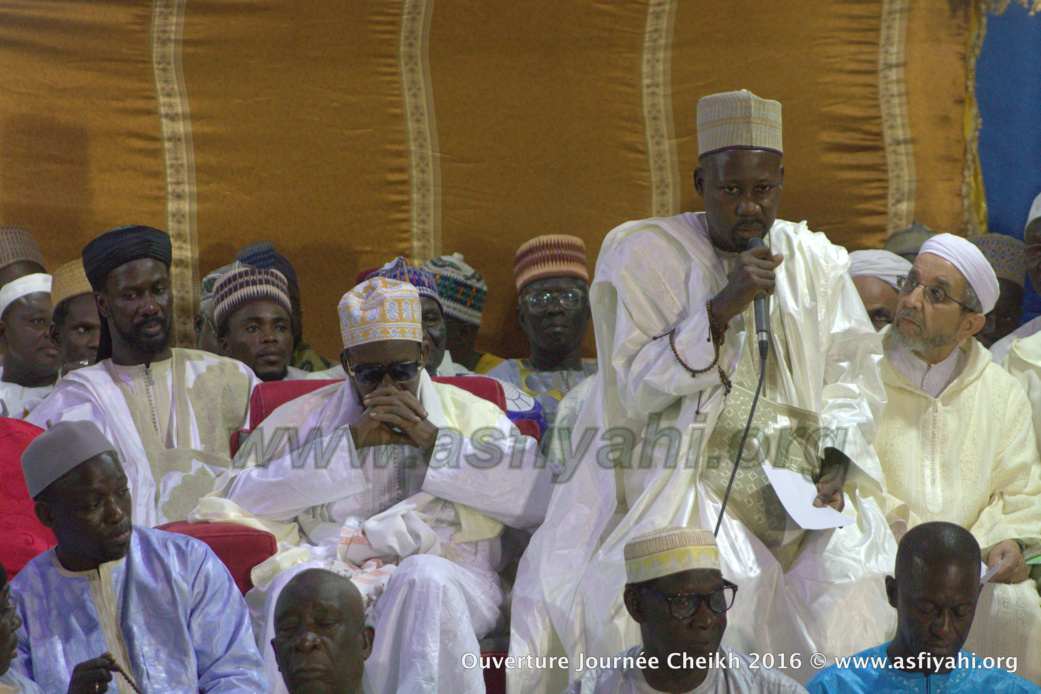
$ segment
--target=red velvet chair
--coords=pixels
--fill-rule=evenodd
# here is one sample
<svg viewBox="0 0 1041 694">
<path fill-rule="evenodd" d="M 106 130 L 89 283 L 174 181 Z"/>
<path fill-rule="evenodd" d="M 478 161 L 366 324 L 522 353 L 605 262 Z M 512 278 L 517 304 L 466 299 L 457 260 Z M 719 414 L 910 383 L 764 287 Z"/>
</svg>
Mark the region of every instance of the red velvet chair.
<svg viewBox="0 0 1041 694">
<path fill-rule="evenodd" d="M 262 383 L 255 387 L 251 396 L 249 429 L 238 432 L 232 436 L 230 443 L 231 454 L 233 457 L 247 434 L 255 428 L 278 407 L 292 400 L 334 383 L 341 383 L 341 380 L 287 380 Z M 481 376 L 467 376 L 465 377 L 433 377 L 434 382 L 458 387 L 493 403 L 505 412 L 506 400 L 502 386 L 494 379 Z M 522 434 L 531 435 L 539 430 L 533 421 L 526 424 L 517 423 Z"/>
<path fill-rule="evenodd" d="M 51 531 L 40 523 L 35 514 L 33 500 L 29 497 L 21 466 L 21 455 L 32 440 L 42 433 L 42 429 L 18 419 L 0 418 L 0 562 L 5 568 L 9 578 L 13 578 L 31 559 L 56 544 L 56 539 Z"/>
<path fill-rule="evenodd" d="M 274 535 L 265 531 L 238 524 L 221 522 L 209 523 L 190 523 L 183 520 L 158 526 L 158 529 L 190 536 L 205 542 L 228 568 L 238 588 L 244 594 L 253 587 L 251 572 L 253 568 L 275 554 L 277 550 L 277 541 Z"/>
</svg>

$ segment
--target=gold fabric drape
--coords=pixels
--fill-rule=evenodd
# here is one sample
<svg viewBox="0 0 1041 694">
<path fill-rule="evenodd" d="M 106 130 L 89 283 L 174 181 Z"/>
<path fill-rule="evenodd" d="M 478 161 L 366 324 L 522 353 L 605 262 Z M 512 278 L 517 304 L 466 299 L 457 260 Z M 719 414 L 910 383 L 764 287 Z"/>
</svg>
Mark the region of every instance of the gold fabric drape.
<svg viewBox="0 0 1041 694">
<path fill-rule="evenodd" d="M 271 239 L 293 262 L 301 280 L 307 339 L 328 357 L 340 351 L 336 304 L 361 269 L 374 267 L 399 254 L 420 262 L 435 254 L 460 251 L 491 285 L 478 346 L 509 357 L 525 352 L 515 315 L 511 257 L 519 243 L 541 233 L 572 233 L 585 239 L 592 263 L 607 230 L 626 220 L 701 208 L 690 177 L 697 158 L 695 107 L 700 95 L 743 87 L 784 104 L 786 175 L 781 217 L 809 224 L 850 248 L 876 247 L 903 221 L 918 218 L 933 228 L 967 233 L 967 186 L 966 63 L 972 20 L 968 0 L 826 0 L 816 3 L 669 0 L 491 3 L 472 0 L 375 0 L 341 3 L 288 3 L 271 0 L 66 0 L 62 2 L 6 2 L 0 14 L 0 223 L 25 225 L 36 233 L 52 268 L 76 255 L 90 237 L 120 223 L 144 223 L 167 229 L 174 238 L 179 335 L 187 336 L 199 278 L 252 240 Z"/>
</svg>

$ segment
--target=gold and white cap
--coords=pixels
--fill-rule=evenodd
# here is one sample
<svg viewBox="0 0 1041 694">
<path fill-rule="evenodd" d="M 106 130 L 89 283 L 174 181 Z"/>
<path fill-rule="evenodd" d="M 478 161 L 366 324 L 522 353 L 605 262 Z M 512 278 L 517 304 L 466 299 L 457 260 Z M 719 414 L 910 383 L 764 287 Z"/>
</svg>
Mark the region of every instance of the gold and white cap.
<svg viewBox="0 0 1041 694">
<path fill-rule="evenodd" d="M 697 121 L 699 158 L 728 149 L 763 149 L 783 154 L 781 104 L 776 101 L 762 99 L 746 90 L 709 95 L 700 99 L 697 105 Z"/>
<path fill-rule="evenodd" d="M 624 556 L 628 583 L 639 583 L 693 569 L 720 569 L 718 546 L 712 533 L 707 530 L 670 526 L 632 538 L 624 547 Z"/>
</svg>

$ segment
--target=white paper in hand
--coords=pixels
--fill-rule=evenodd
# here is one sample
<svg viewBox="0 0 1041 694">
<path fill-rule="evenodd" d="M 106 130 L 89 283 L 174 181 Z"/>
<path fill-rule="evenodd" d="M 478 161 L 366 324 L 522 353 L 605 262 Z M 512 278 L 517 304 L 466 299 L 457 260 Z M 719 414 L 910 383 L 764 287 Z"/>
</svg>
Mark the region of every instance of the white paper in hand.
<svg viewBox="0 0 1041 694">
<path fill-rule="evenodd" d="M 763 464 L 764 470 L 775 492 L 791 518 L 804 530 L 819 530 L 843 527 L 853 523 L 853 519 L 827 506 L 820 508 L 813 505 L 818 493 L 815 484 L 803 474 L 782 468 L 776 468 L 768 464 Z"/>
</svg>

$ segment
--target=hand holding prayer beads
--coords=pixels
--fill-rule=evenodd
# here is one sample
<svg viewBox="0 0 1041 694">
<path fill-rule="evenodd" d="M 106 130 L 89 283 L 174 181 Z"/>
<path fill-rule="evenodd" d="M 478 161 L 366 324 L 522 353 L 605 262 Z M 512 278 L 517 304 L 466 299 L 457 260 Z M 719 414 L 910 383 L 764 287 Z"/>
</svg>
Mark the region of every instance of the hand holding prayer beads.
<svg viewBox="0 0 1041 694">
<path fill-rule="evenodd" d="M 771 255 L 770 248 L 766 245 L 745 251 L 737 256 L 736 262 L 728 277 L 728 283 L 712 300 L 712 309 L 723 324 L 727 324 L 733 317 L 742 313 L 752 302 L 759 292 L 773 293 L 775 282 L 775 270 L 783 260 L 783 255 Z"/>
<path fill-rule="evenodd" d="M 118 667 L 111 653 L 105 653 L 99 657 L 80 663 L 74 668 L 68 690 L 68 694 L 96 694 L 107 691 L 110 683 L 113 679 L 113 673 L 118 672 Z"/>
</svg>

